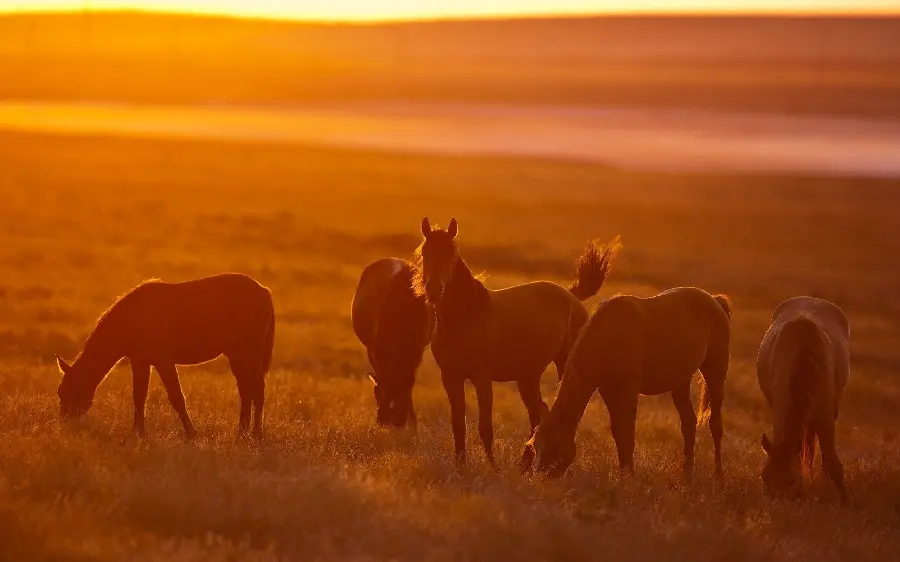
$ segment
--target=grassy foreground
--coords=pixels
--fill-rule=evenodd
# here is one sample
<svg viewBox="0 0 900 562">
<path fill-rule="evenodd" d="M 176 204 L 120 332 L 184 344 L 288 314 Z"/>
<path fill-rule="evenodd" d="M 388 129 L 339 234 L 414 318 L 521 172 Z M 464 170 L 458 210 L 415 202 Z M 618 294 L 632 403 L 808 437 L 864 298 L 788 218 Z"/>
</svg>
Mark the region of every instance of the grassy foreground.
<svg viewBox="0 0 900 562">
<path fill-rule="evenodd" d="M 0 523 L 0 559 L 5 560 L 671 560 L 896 560 L 900 551 L 900 446 L 898 442 L 900 285 L 899 184 L 837 179 L 698 177 L 622 173 L 599 167 L 496 159 L 456 159 L 265 146 L 7 136 L 0 137 Z M 425 214 L 440 224 L 458 218 L 462 254 L 497 287 L 539 277 L 565 281 L 586 239 L 621 234 L 625 245 L 619 268 L 600 298 L 622 291 L 649 294 L 676 285 L 696 285 L 732 296 L 735 304 L 735 338 L 726 399 L 725 490 L 713 489 L 709 431 L 699 432 L 696 482 L 686 487 L 680 482 L 681 444 L 677 415 L 667 396 L 640 400 L 635 478 L 619 481 L 606 412 L 599 400 L 591 404 L 578 434 L 578 458 L 567 476 L 554 483 L 521 478 L 516 468 L 528 421 L 513 385 L 495 385 L 496 473 L 485 464 L 472 426 L 469 467 L 459 471 L 452 462 L 449 410 L 429 351 L 415 393 L 419 431 L 390 432 L 374 427 L 374 406 L 364 353 L 349 328 L 349 304 L 358 274 L 369 260 L 386 255 L 408 256 L 417 243 L 418 222 Z M 100 388 L 94 408 L 83 422 L 69 428 L 57 420 L 55 353 L 74 358 L 99 313 L 124 291 L 147 277 L 182 280 L 225 270 L 246 272 L 273 289 L 278 320 L 274 365 L 268 382 L 266 439 L 259 447 L 235 443 L 238 392 L 224 361 L 181 370 L 187 401 L 201 437 L 188 445 L 155 377 L 148 402 L 148 440 L 132 437 L 129 366 L 120 364 Z M 850 314 L 855 364 L 838 425 L 838 442 L 854 503 L 842 510 L 827 479 L 818 474 L 807 503 L 766 501 L 758 477 L 764 457 L 758 442 L 770 419 L 755 380 L 754 356 L 773 307 L 783 298 L 803 293 L 834 299 Z M 544 396 L 552 400 L 556 375 L 546 374 Z"/>
</svg>

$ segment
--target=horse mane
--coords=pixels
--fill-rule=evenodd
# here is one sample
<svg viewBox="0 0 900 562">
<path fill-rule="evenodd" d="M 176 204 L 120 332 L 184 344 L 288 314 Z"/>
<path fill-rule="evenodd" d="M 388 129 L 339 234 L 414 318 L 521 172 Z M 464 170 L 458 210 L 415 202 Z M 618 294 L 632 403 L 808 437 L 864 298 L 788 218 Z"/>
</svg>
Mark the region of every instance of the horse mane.
<svg viewBox="0 0 900 562">
<path fill-rule="evenodd" d="M 424 239 L 413 252 L 413 272 L 411 280 L 412 289 L 416 296 L 421 297 L 425 295 L 425 288 L 422 251 L 425 241 Z M 484 281 L 488 278 L 486 272 L 474 273 L 460 255 L 459 260 L 465 267 L 472 279 L 479 284 L 487 291 Z"/>
<path fill-rule="evenodd" d="M 588 322 L 582 329 L 581 333 L 571 349 L 565 365 L 564 374 L 561 380 L 553 403 L 547 416 L 541 425 L 552 429 L 562 427 L 573 432 L 583 416 L 588 403 L 597 386 L 597 381 L 592 379 L 590 360 L 583 355 L 598 347 L 593 335 L 595 331 L 591 329 L 591 320 L 614 300 L 615 296 L 597 304 Z"/>
<path fill-rule="evenodd" d="M 95 335 L 105 326 L 109 324 L 110 318 L 114 313 L 120 303 L 135 291 L 145 286 L 162 282 L 160 278 L 150 278 L 143 281 L 127 292 L 116 297 L 113 303 L 102 312 L 96 321 L 85 343 L 84 350 L 79 354 L 79 358 L 84 352 L 90 343 L 95 339 Z"/>
<path fill-rule="evenodd" d="M 425 296 L 425 283 L 423 269 L 423 261 L 422 250 L 425 240 L 423 239 L 421 243 L 416 248 L 413 253 L 413 272 L 411 280 L 411 285 L 414 293 L 417 297 L 421 297 Z"/>
</svg>

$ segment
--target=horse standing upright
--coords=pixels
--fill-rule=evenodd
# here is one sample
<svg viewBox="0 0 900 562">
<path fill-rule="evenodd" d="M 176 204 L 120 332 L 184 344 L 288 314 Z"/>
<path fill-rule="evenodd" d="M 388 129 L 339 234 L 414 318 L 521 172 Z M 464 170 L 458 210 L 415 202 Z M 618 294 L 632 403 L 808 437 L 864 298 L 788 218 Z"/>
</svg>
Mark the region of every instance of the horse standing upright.
<svg viewBox="0 0 900 562">
<path fill-rule="evenodd" d="M 489 462 L 493 463 L 492 382 L 516 382 L 529 416 L 530 432 L 534 429 L 548 410 L 540 391 L 540 378 L 549 364 L 554 361 L 561 378 L 571 346 L 589 316 L 582 302 L 599 291 L 608 275 L 610 262 L 618 246 L 618 239 L 603 249 L 591 244 L 578 262 L 576 280 L 568 290 L 554 283 L 546 281 L 533 282 L 500 290 L 490 290 L 474 275 L 460 255 L 456 243 L 459 223 L 452 218 L 447 229 L 433 229 L 426 217 L 421 224 L 423 241 L 417 250 L 417 275 L 414 287 L 435 306 L 438 321 L 431 347 L 450 403 L 456 458 L 465 462 L 465 381 L 470 380 L 476 391 L 479 414 L 479 434 Z"/>
<path fill-rule="evenodd" d="M 426 348 L 430 342 L 434 327 L 434 317 L 423 295 L 416 295 L 412 287 L 414 265 L 398 258 L 383 258 L 370 263 L 362 272 L 351 305 L 351 320 L 355 334 L 366 348 L 369 361 L 374 371 L 370 378 L 373 384 L 377 410 L 378 424 L 399 427 L 416 424 L 412 395 L 416 373 Z"/>
<path fill-rule="evenodd" d="M 620 470 L 632 473 L 638 396 L 670 393 L 680 417 L 684 444 L 684 475 L 689 479 L 693 468 L 696 427 L 708 418 L 714 445 L 716 478 L 722 481 L 721 443 L 723 432 L 721 412 L 729 360 L 731 335 L 731 307 L 726 295 L 712 295 L 698 288 L 684 287 L 669 290 L 650 298 L 641 298 L 628 295 L 618 296 L 601 303 L 581 333 L 571 352 L 557 396 L 548 415 L 525 446 L 522 458 L 522 471 L 537 470 L 556 476 L 563 474 L 575 457 L 575 433 L 594 391 L 599 392 L 608 409 L 611 429 L 618 453 Z M 691 380 L 698 369 L 705 380 L 698 415 L 694 413 L 690 395 Z"/>
<path fill-rule="evenodd" d="M 246 275 L 226 273 L 180 283 L 168 283 L 157 280 L 146 281 L 117 300 L 100 318 L 85 344 L 84 350 L 71 365 L 57 357 L 58 366 L 63 375 L 58 391 L 61 415 L 68 417 L 82 416 L 90 409 L 96 389 L 116 363 L 124 357 L 130 358 L 133 377 L 134 427 L 138 434 L 144 435 L 144 414 L 149 385 L 151 365 L 156 368 L 172 406 L 180 418 L 187 436 L 194 436 L 195 430 L 187 411 L 176 366 L 205 363 L 224 354 L 228 359 L 240 393 L 239 432 L 244 433 L 249 429 L 252 405 L 254 434 L 259 436 L 261 431 L 265 389 L 265 377 L 270 365 L 274 341 L 275 319 L 271 291 Z"/>
<path fill-rule="evenodd" d="M 835 436 L 835 423 L 838 417 L 840 399 L 849 378 L 850 364 L 849 320 L 839 307 L 825 300 L 802 296 L 782 301 L 773 312 L 771 325 L 761 343 L 757 363 L 758 383 L 773 412 L 772 438 L 763 433 L 762 445 L 768 456 L 761 476 L 770 495 L 788 493 L 798 496 L 802 494 L 802 477 L 811 473 L 815 456 L 815 447 L 817 438 L 822 452 L 822 464 L 838 489 L 843 504 L 849 500 L 844 483 L 844 469 L 836 451 Z"/>
</svg>

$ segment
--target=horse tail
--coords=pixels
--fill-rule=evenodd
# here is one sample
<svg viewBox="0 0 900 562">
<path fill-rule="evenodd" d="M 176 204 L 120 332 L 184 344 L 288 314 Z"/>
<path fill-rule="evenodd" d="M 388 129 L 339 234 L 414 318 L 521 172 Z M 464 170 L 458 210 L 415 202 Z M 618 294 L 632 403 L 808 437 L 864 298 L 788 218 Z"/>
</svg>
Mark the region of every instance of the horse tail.
<svg viewBox="0 0 900 562">
<path fill-rule="evenodd" d="M 608 244 L 602 245 L 594 241 L 590 241 L 585 251 L 576 262 L 576 272 L 575 279 L 569 288 L 570 292 L 582 302 L 598 293 L 611 271 L 611 263 L 615 255 L 622 247 L 619 236 L 615 236 Z"/>
<path fill-rule="evenodd" d="M 810 475 L 813 468 L 816 438 L 809 425 L 809 417 L 817 397 L 813 395 L 820 386 L 820 377 L 828 377 L 830 354 L 830 341 L 820 326 L 811 318 L 805 315 L 801 315 L 786 322 L 782 327 L 778 336 L 777 347 L 779 368 L 776 371 L 775 391 L 783 398 L 777 401 L 785 411 L 775 413 L 793 426 L 797 436 L 801 441 L 801 467 L 805 475 Z"/>
<path fill-rule="evenodd" d="M 699 427 L 708 421 L 711 415 L 711 400 L 708 386 L 702 376 L 700 379 L 700 400 L 696 416 L 697 420 L 697 427 Z"/>
<path fill-rule="evenodd" d="M 272 310 L 267 328 L 263 346 L 261 364 L 261 373 L 263 376 L 268 373 L 271 365 L 271 361 L 273 354 L 275 330 L 275 317 L 274 310 Z"/>
<path fill-rule="evenodd" d="M 717 301 L 724 311 L 730 322 L 732 318 L 733 309 L 731 302 L 728 296 L 724 294 L 717 294 L 712 297 Z"/>
<path fill-rule="evenodd" d="M 807 424 L 804 428 L 804 432 L 801 450 L 801 471 L 805 478 L 811 479 L 813 472 L 816 452 L 815 448 L 817 439 L 816 435 Z"/>
</svg>

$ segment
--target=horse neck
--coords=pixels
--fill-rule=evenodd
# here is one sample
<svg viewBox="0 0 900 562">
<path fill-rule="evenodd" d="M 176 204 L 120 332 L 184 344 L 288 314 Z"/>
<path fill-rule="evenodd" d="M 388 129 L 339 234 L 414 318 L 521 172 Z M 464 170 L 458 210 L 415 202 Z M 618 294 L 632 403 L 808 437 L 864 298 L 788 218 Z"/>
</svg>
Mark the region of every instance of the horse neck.
<svg viewBox="0 0 900 562">
<path fill-rule="evenodd" d="M 541 425 L 565 437 L 570 436 L 574 437 L 577 427 L 582 419 L 592 396 L 596 389 L 596 385 L 586 376 L 582 376 L 578 369 L 568 367 L 573 363 L 569 361 L 556 397 L 547 417 Z M 575 349 L 573 353 L 579 351 Z"/>
<path fill-rule="evenodd" d="M 438 305 L 437 310 L 440 320 L 451 327 L 465 324 L 478 316 L 486 309 L 489 298 L 488 290 L 473 274 L 465 262 L 460 258 L 456 263 L 450 280 L 445 289 L 445 294 Z"/>
<path fill-rule="evenodd" d="M 124 355 L 121 343 L 116 336 L 118 330 L 111 329 L 107 322 L 99 324 L 89 337 L 85 345 L 84 351 L 80 354 L 73 364 L 73 368 L 77 367 L 77 372 L 83 373 L 83 383 L 95 389 L 112 368 Z"/>
</svg>

